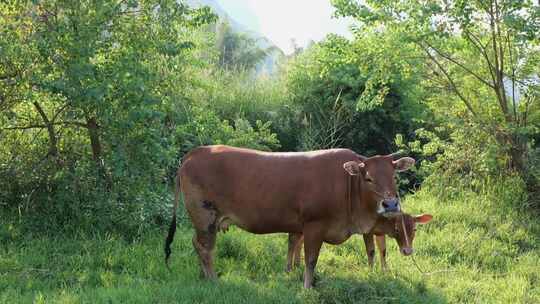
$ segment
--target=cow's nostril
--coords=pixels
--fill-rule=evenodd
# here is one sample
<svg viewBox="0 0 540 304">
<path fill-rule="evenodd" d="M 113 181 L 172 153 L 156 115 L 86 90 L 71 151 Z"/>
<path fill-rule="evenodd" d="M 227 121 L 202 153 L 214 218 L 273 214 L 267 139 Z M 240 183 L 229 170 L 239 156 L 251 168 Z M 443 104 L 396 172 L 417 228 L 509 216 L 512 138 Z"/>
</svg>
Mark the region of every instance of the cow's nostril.
<svg viewBox="0 0 540 304">
<path fill-rule="evenodd" d="M 389 206 L 387 202 L 385 200 L 382 204 L 383 207 L 388 208 Z"/>
</svg>

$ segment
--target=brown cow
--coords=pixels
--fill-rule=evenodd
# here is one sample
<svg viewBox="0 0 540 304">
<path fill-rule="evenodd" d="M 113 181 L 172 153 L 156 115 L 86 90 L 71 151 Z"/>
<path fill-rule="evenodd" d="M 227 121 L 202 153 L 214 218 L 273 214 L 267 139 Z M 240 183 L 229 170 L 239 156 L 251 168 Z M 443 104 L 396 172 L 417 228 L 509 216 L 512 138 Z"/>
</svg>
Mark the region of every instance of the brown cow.
<svg viewBox="0 0 540 304">
<path fill-rule="evenodd" d="M 386 249 L 385 234 L 396 240 L 402 254 L 408 256 L 414 251 L 412 246 L 416 230 L 416 224 L 427 224 L 433 217 L 429 214 L 424 214 L 416 216 L 412 216 L 408 214 L 403 213 L 389 218 L 384 217 L 380 217 L 371 231 L 363 235 L 364 242 L 370 268 L 374 267 L 374 258 L 375 252 L 374 247 L 374 237 L 375 237 L 380 256 L 382 269 L 386 270 Z M 303 239 L 303 235 L 298 233 L 290 233 L 289 236 L 287 262 L 287 266 L 286 270 L 290 271 L 294 266 L 298 266 L 300 262 L 300 251 Z"/>
<path fill-rule="evenodd" d="M 185 156 L 177 174 L 177 187 L 173 212 L 173 218 L 165 244 L 165 261 L 170 255 L 170 247 L 176 227 L 176 211 L 180 187 L 183 194 L 185 206 L 195 229 L 193 244 L 199 257 L 204 278 L 216 279 L 212 258 L 217 231 L 233 224 L 249 232 L 260 234 L 281 232 L 290 233 L 302 233 L 304 237 L 306 268 L 303 285 L 309 289 L 313 283 L 313 275 L 322 242 L 339 245 L 355 233 L 369 233 L 381 215 L 400 211 L 393 172 L 407 170 L 415 161 L 407 157 L 394 161 L 391 156 L 363 157 L 348 149 L 336 149 L 306 152 L 275 153 L 223 146 L 204 146 L 193 150 Z"/>
</svg>

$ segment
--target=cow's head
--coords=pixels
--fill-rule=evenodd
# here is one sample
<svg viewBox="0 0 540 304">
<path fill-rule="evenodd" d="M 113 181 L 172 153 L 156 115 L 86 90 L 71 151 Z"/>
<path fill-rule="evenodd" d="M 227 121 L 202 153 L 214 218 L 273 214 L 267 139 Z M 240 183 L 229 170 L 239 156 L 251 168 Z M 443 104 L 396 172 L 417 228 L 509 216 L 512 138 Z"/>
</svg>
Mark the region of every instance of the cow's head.
<svg viewBox="0 0 540 304">
<path fill-rule="evenodd" d="M 359 176 L 359 181 L 362 194 L 361 198 L 377 204 L 377 213 L 383 215 L 388 216 L 400 212 L 401 208 L 394 176 L 396 171 L 399 172 L 408 170 L 416 161 L 409 157 L 404 157 L 394 161 L 391 154 L 386 156 L 376 156 L 368 158 L 362 161 L 352 161 L 346 162 L 343 166 L 345 170 L 351 175 L 355 176 Z"/>
<path fill-rule="evenodd" d="M 412 216 L 408 214 L 403 213 L 395 216 L 389 219 L 390 223 L 387 229 L 386 234 L 393 238 L 395 238 L 402 254 L 407 256 L 413 253 L 413 241 L 415 236 L 416 228 L 416 224 L 425 224 L 432 220 L 433 216 L 429 214 L 424 214 L 416 216 Z"/>
</svg>

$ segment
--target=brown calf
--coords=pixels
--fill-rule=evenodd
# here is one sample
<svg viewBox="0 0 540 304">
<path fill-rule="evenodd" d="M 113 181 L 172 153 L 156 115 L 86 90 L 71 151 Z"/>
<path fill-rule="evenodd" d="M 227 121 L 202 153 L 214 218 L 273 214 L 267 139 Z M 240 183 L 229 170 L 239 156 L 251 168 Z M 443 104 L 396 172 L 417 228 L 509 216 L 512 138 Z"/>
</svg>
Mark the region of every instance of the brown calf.
<svg viewBox="0 0 540 304">
<path fill-rule="evenodd" d="M 416 224 L 427 224 L 433 217 L 429 214 L 424 214 L 416 216 L 412 216 L 408 214 L 403 213 L 389 218 L 381 217 L 370 232 L 363 235 L 364 242 L 370 268 L 373 268 L 375 251 L 374 247 L 374 237 L 380 254 L 382 270 L 386 270 L 386 251 L 385 234 L 396 240 L 402 254 L 407 256 L 413 253 L 413 242 L 416 230 Z M 287 262 L 286 270 L 290 271 L 294 266 L 298 266 L 300 262 L 300 250 L 302 246 L 303 235 L 291 233 L 289 235 Z"/>
</svg>

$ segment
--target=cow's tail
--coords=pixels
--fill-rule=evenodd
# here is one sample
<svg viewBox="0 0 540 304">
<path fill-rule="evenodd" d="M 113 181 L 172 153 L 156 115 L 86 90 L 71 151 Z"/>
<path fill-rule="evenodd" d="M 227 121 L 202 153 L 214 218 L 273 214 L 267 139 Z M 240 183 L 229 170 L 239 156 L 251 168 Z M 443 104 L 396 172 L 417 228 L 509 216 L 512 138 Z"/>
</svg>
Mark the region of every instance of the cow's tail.
<svg viewBox="0 0 540 304">
<path fill-rule="evenodd" d="M 164 253 L 165 251 L 165 261 L 166 267 L 170 270 L 168 262 L 169 258 L 171 254 L 171 250 L 170 246 L 173 241 L 176 230 L 176 215 L 179 201 L 180 191 L 180 175 L 178 171 L 175 182 L 175 199 L 173 207 L 173 215 L 171 224 L 170 224 L 167 236 L 165 240 Z"/>
</svg>

